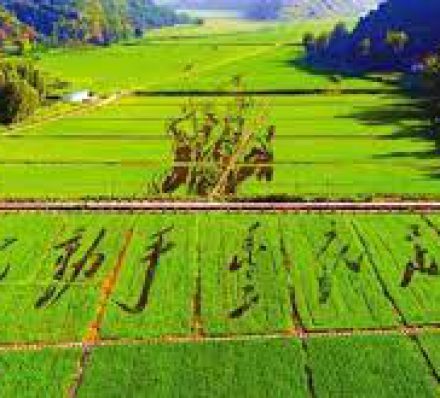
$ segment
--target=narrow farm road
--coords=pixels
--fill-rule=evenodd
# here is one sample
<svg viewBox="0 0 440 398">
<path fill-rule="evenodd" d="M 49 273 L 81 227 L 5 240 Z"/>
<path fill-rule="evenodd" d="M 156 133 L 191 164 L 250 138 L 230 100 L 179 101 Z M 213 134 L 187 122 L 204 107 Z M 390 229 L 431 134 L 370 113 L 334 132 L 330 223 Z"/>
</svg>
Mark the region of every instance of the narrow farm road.
<svg viewBox="0 0 440 398">
<path fill-rule="evenodd" d="M 18 124 L 11 127 L 2 135 L 7 137 L 7 136 L 22 132 L 27 131 L 45 124 L 50 122 L 54 122 L 69 116 L 75 116 L 83 114 L 109 105 L 115 102 L 121 98 L 125 96 L 130 95 L 130 91 L 119 91 L 108 96 L 101 98 L 90 104 L 83 104 L 68 111 L 61 112 L 50 116 L 44 117 L 40 119 L 24 124 Z"/>
<path fill-rule="evenodd" d="M 400 326 L 370 328 L 360 329 L 326 329 L 308 330 L 302 333 L 293 330 L 284 332 L 259 334 L 243 334 L 219 335 L 212 336 L 206 335 L 201 336 L 192 334 L 186 335 L 164 335 L 157 337 L 134 339 L 120 338 L 102 339 L 94 343 L 93 347 L 137 345 L 172 344 L 180 344 L 216 342 L 251 341 L 264 341 L 287 338 L 298 338 L 306 340 L 324 338 L 348 338 L 356 336 L 392 336 L 396 335 L 413 336 L 418 336 L 427 333 L 440 333 L 440 324 L 428 324 L 422 325 L 404 327 Z M 83 342 L 73 341 L 66 341 L 64 342 L 48 342 L 28 343 L 0 344 L 0 352 L 6 352 L 39 351 L 49 348 L 64 349 L 74 349 L 83 348 L 87 353 L 91 347 Z"/>
<path fill-rule="evenodd" d="M 215 212 L 233 211 L 248 212 L 310 212 L 365 213 L 416 212 L 422 213 L 435 212 L 440 212 L 440 201 L 430 201 L 426 200 L 414 201 L 393 201 L 345 202 L 331 201 L 301 202 L 245 202 L 209 201 L 162 201 L 140 200 L 122 200 L 99 200 L 95 201 L 89 200 L 56 201 L 34 200 L 10 201 L 0 201 L 0 211 L 4 212 L 27 211 L 62 211 L 66 212 L 87 211 L 128 211 L 173 212 L 177 211 L 188 212 L 196 211 Z"/>
</svg>

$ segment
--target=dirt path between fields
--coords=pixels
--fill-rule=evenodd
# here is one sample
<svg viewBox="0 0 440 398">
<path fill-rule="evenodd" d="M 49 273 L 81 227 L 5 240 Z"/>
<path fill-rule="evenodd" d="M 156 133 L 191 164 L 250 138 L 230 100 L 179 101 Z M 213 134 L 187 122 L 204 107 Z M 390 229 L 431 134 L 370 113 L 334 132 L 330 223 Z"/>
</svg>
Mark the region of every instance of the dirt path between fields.
<svg viewBox="0 0 440 398">
<path fill-rule="evenodd" d="M 31 211 L 110 211 L 132 212 L 134 211 L 169 212 L 179 211 L 184 212 L 223 212 L 227 211 L 248 212 L 307 212 L 366 213 L 417 212 L 421 213 L 440 212 L 440 201 L 380 201 L 362 202 L 334 201 L 300 202 L 257 202 L 185 201 L 126 200 L 88 200 L 58 201 L 34 200 L 0 201 L 0 212 Z"/>
<path fill-rule="evenodd" d="M 128 249 L 133 237 L 133 228 L 125 232 L 122 245 L 117 259 L 115 265 L 109 274 L 104 280 L 101 287 L 101 293 L 96 312 L 95 319 L 90 323 L 82 343 L 68 343 L 62 344 L 62 348 L 74 348 L 81 347 L 82 351 L 78 363 L 77 368 L 72 381 L 67 391 L 66 398 L 75 398 L 82 384 L 87 367 L 91 359 L 93 350 L 97 345 L 100 340 L 100 331 L 104 320 L 107 307 L 110 298 L 114 290 L 127 253 Z"/>
<path fill-rule="evenodd" d="M 434 334 L 440 334 L 440 323 L 438 324 L 429 324 L 405 327 L 401 326 L 394 326 L 378 328 L 346 329 L 316 329 L 312 330 L 308 329 L 299 333 L 295 330 L 291 330 L 284 332 L 261 334 L 249 334 L 211 335 L 198 336 L 193 334 L 183 335 L 165 335 L 156 337 L 137 339 L 120 338 L 110 339 L 104 338 L 94 343 L 92 347 L 109 346 L 144 345 L 165 344 L 187 344 L 191 343 L 224 342 L 266 341 L 271 340 L 291 338 L 297 338 L 306 340 L 324 338 L 343 338 L 377 336 L 393 336 L 397 335 L 410 336 L 418 336 L 429 333 Z M 75 349 L 80 348 L 87 349 L 91 346 L 81 341 L 63 342 L 14 343 L 6 344 L 0 344 L 0 354 L 6 352 L 39 351 L 46 349 Z"/>
<path fill-rule="evenodd" d="M 109 300 L 116 286 L 117 281 L 126 257 L 127 252 L 134 234 L 134 230 L 130 228 L 125 234 L 122 246 L 118 255 L 115 266 L 104 280 L 101 287 L 100 297 L 97 308 L 95 319 L 90 324 L 84 340 L 84 344 L 94 344 L 100 340 L 100 332 L 105 316 Z"/>
</svg>

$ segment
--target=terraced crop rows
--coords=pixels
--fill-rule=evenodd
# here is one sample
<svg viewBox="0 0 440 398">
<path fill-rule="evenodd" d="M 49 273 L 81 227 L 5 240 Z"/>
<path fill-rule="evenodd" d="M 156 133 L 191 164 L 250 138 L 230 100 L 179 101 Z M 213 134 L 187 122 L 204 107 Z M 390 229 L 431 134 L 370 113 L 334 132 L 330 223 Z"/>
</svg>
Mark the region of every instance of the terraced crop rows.
<svg viewBox="0 0 440 398">
<path fill-rule="evenodd" d="M 205 102 L 204 91 L 223 89 L 234 76 L 240 75 L 250 91 L 261 91 L 260 99 L 271 107 L 270 121 L 278 128 L 274 145 L 275 172 L 273 181 L 265 185 L 250 179 L 241 189 L 237 196 L 245 199 L 267 197 L 354 199 L 375 197 L 436 197 L 439 191 L 438 181 L 435 177 L 439 166 L 432 142 L 422 139 L 425 126 L 416 104 L 374 75 L 364 79 L 312 73 L 301 64 L 302 48 L 298 44 L 306 30 L 326 29 L 335 21 L 317 21 L 286 25 L 274 25 L 260 31 L 235 35 L 228 31 L 202 34 L 203 28 L 188 28 L 199 33 L 184 35 L 186 28 L 177 28 L 153 33 L 144 41 L 85 51 L 65 49 L 43 54 L 39 63 L 44 69 L 77 87 L 93 89 L 110 96 L 138 89 L 148 94 L 124 97 L 98 108 L 83 106 L 81 113 L 71 113 L 73 106 L 64 105 L 55 108 L 61 114 L 52 120 L 45 120 L 45 112 L 35 118 L 35 122 L 12 129 L 1 129 L 0 146 L 0 198 L 17 199 L 145 198 L 149 196 L 148 185 L 152 179 L 168 170 L 172 163 L 171 140 L 165 136 L 165 121 L 176 116 L 188 90 L 195 90 L 201 93 L 195 101 Z M 289 90 L 309 90 L 309 95 L 289 95 Z M 183 192 L 176 192 L 173 197 L 184 198 Z M 175 97 L 166 96 L 169 91 L 175 91 Z"/>
<path fill-rule="evenodd" d="M 273 181 L 263 184 L 253 179 L 245 183 L 238 193 L 238 197 L 302 197 L 357 198 L 386 195 L 400 196 L 435 196 L 438 191 L 437 181 L 431 177 L 438 164 L 437 158 L 429 156 L 432 144 L 426 141 L 412 139 L 411 134 L 422 127 L 416 113 L 411 111 L 414 105 L 397 96 L 377 95 L 305 95 L 295 96 L 259 98 L 271 105 L 270 120 L 277 128 L 274 149 L 275 172 Z M 0 139 L 0 196 L 7 198 L 40 198 L 77 199 L 86 197 L 103 198 L 143 198 L 148 196 L 148 184 L 155 176 L 163 174 L 173 163 L 170 138 L 165 135 L 166 121 L 179 114 L 180 107 L 185 100 L 181 97 L 126 97 L 113 104 L 85 114 L 67 117 L 43 124 L 23 133 L 18 130 Z M 406 112 L 405 119 L 397 124 L 391 113 Z M 177 192 L 172 196 L 184 198 L 183 192 Z M 207 98 L 194 99 L 203 102 Z"/>
</svg>

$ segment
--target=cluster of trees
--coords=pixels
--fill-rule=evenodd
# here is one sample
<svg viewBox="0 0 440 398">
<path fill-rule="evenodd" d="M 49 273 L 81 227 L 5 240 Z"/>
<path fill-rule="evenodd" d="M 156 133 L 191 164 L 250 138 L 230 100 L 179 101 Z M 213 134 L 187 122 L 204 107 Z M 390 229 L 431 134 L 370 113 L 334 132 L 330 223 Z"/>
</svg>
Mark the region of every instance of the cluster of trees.
<svg viewBox="0 0 440 398">
<path fill-rule="evenodd" d="M 420 103 L 426 113 L 433 128 L 437 145 L 440 149 L 440 52 L 437 52 L 426 57 L 424 61 L 421 76 L 424 98 Z"/>
<path fill-rule="evenodd" d="M 419 0 L 389 0 L 384 2 L 375 10 L 361 19 L 353 31 L 349 32 L 340 24 L 329 34 L 325 34 L 312 38 L 309 34 L 305 41 L 309 60 L 340 69 L 346 69 L 359 71 L 380 70 L 411 70 L 415 64 L 422 62 L 426 55 L 436 50 L 440 41 L 440 2 L 436 0 L 424 0 L 422 5 Z"/>
<path fill-rule="evenodd" d="M 344 23 L 338 23 L 330 33 L 324 32 L 317 35 L 310 32 L 305 33 L 303 37 L 303 43 L 309 62 L 321 64 L 338 69 L 357 70 L 406 68 L 411 65 L 405 57 L 407 47 L 411 42 L 411 38 L 406 31 L 389 29 L 384 34 L 378 42 L 369 37 L 365 37 L 359 40 L 353 49 L 348 53 L 346 44 L 351 38 L 351 34 Z M 376 50 L 380 47 L 380 51 Z"/>
<path fill-rule="evenodd" d="M 436 142 L 440 148 L 440 23 L 440 0 L 424 0 L 422 5 L 420 0 L 386 0 L 379 8 L 360 20 L 353 31 L 349 31 L 344 24 L 339 24 L 329 33 L 324 33 L 317 35 L 310 33 L 304 35 L 303 42 L 307 55 L 307 61 L 313 66 L 323 67 L 344 73 L 378 71 L 402 71 L 404 80 L 412 89 L 416 88 L 419 99 L 418 103 L 424 116 L 430 122 Z"/>
<path fill-rule="evenodd" d="M 46 79 L 40 71 L 31 63 L 22 61 L 23 62 L 2 61 L 0 64 L 0 123 L 5 124 L 10 124 L 24 120 L 35 112 L 41 102 L 45 99 L 47 90 L 47 84 Z"/>
<path fill-rule="evenodd" d="M 178 15 L 168 8 L 156 5 L 152 0 L 0 0 L 0 4 L 13 14 L 24 24 L 34 29 L 39 35 L 40 39 L 55 45 L 71 42 L 87 42 L 97 44 L 108 44 L 114 41 L 131 37 L 135 35 L 142 35 L 145 30 L 150 27 L 187 23 L 191 21 L 187 16 Z"/>
</svg>

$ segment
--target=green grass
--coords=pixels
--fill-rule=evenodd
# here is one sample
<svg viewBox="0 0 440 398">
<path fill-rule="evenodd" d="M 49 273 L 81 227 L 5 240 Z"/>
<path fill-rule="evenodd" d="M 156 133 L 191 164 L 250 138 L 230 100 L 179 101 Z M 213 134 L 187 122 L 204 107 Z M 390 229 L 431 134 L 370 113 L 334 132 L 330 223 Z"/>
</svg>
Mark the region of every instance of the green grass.
<svg viewBox="0 0 440 398">
<path fill-rule="evenodd" d="M 94 351 L 91 363 L 78 396 L 83 397 L 119 397 L 123 395 L 133 397 L 144 397 L 146 392 L 153 397 L 228 397 L 232 396 L 249 397 L 263 397 L 272 396 L 281 397 L 294 396 L 299 398 L 307 396 L 301 351 L 299 342 L 286 339 L 263 342 L 241 342 L 157 345 L 144 346 L 104 347 Z"/>
<path fill-rule="evenodd" d="M 79 350 L 44 349 L 46 350 L 31 352 L 4 352 L 0 353 L 0 382 L 1 396 L 5 398 L 12 398 L 21 397 L 25 398 L 46 397 L 56 397 L 65 396 L 72 381 L 80 354 Z"/>
<path fill-rule="evenodd" d="M 315 389 L 318 397 L 334 397 L 347 396 L 359 398 L 389 398 L 436 397 L 436 384 L 415 345 L 408 338 L 399 336 L 375 337 L 361 337 L 323 339 L 314 339 L 309 342 L 309 355 Z"/>
</svg>

